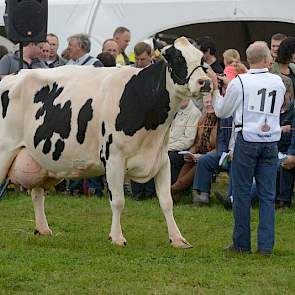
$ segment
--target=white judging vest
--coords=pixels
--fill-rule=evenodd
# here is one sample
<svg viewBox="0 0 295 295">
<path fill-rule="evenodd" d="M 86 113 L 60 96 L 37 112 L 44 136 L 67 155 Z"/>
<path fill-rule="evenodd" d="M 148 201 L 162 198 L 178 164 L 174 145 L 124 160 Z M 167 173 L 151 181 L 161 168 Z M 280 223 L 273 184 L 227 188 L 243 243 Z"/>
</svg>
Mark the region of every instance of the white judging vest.
<svg viewBox="0 0 295 295">
<path fill-rule="evenodd" d="M 280 119 L 280 112 L 284 99 L 285 91 L 285 87 L 280 77 L 265 70 L 263 70 L 250 73 L 242 74 L 238 76 L 242 84 L 243 94 L 243 109 L 242 130 L 242 134 L 245 141 L 254 142 L 274 142 L 279 141 L 281 136 Z"/>
</svg>

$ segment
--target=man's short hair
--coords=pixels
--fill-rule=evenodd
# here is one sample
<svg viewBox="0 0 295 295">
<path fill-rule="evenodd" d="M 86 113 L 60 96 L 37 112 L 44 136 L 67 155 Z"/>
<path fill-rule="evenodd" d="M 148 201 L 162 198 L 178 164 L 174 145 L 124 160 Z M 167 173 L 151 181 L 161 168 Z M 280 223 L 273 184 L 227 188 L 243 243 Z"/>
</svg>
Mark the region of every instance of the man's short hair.
<svg viewBox="0 0 295 295">
<path fill-rule="evenodd" d="M 201 37 L 196 40 L 197 47 L 204 53 L 208 51 L 208 49 L 210 50 L 210 54 L 213 55 L 215 55 L 217 50 L 215 41 L 210 37 L 208 36 L 203 36 L 205 37 Z"/>
<path fill-rule="evenodd" d="M 248 61 L 250 65 L 259 63 L 265 60 L 266 59 L 271 59 L 271 56 L 270 51 L 266 42 L 264 41 L 256 41 L 250 45 L 247 49 L 246 51 L 247 61 Z"/>
<path fill-rule="evenodd" d="M 40 43 L 44 43 L 42 42 L 34 42 L 24 41 L 23 44 L 24 48 L 25 47 L 31 44 L 32 44 L 36 46 Z"/>
<path fill-rule="evenodd" d="M 53 33 L 49 33 L 48 32 L 47 37 L 55 37 L 59 42 L 59 39 L 57 35 Z"/>
<path fill-rule="evenodd" d="M 77 40 L 79 47 L 85 50 L 85 52 L 89 53 L 91 49 L 91 42 L 89 36 L 86 34 L 81 33 L 79 34 L 75 34 L 70 36 L 67 40 L 69 41 L 73 39 Z"/>
<path fill-rule="evenodd" d="M 281 41 L 287 38 L 287 35 L 286 35 L 282 33 L 277 33 L 273 35 L 272 34 L 271 40 Z"/>
<path fill-rule="evenodd" d="M 278 50 L 278 55 L 276 61 L 279 63 L 283 64 L 287 64 L 291 62 L 292 60 L 292 56 L 295 52 L 295 37 L 289 37 L 284 40 L 281 43 Z"/>
<path fill-rule="evenodd" d="M 115 39 L 111 38 L 107 39 L 103 42 L 102 48 L 102 52 L 103 51 L 106 43 L 111 42 L 116 42 L 117 44 L 117 41 Z"/>
<path fill-rule="evenodd" d="M 150 57 L 151 53 L 151 46 L 148 44 L 144 42 L 140 42 L 136 44 L 134 48 L 134 52 L 136 56 L 143 54 L 145 51 Z"/>
<path fill-rule="evenodd" d="M 117 27 L 114 32 L 113 35 L 113 37 L 117 36 L 118 34 L 122 34 L 127 31 L 128 32 L 130 33 L 130 30 L 128 28 L 121 26 L 119 27 Z"/>
</svg>

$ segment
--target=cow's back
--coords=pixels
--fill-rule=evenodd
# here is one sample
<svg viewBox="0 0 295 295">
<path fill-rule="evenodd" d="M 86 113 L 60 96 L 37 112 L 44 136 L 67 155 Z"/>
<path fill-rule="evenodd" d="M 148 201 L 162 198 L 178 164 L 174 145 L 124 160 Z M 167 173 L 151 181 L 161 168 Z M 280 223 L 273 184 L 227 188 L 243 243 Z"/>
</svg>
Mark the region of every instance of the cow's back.
<svg viewBox="0 0 295 295">
<path fill-rule="evenodd" d="M 14 144 L 26 147 L 33 158 L 45 168 L 61 177 L 70 177 L 77 176 L 85 171 L 85 175 L 103 173 L 103 167 L 100 162 L 99 151 L 103 140 L 101 126 L 104 121 L 111 130 L 119 109 L 119 101 L 126 83 L 138 70 L 131 68 L 95 68 L 91 66 L 65 66 L 54 69 L 23 70 L 17 75 L 5 79 L 0 83 L 1 94 L 7 96 L 9 100 L 5 117 L 2 116 L 3 126 L 0 130 L 1 135 L 13 137 Z M 18 131 L 7 134 L 9 126 Z"/>
</svg>

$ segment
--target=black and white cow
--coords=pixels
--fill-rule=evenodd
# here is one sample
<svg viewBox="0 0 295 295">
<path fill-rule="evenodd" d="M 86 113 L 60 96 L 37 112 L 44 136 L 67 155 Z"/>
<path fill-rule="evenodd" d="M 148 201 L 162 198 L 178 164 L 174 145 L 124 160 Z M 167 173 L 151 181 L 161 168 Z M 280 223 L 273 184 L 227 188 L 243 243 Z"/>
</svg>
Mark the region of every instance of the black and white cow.
<svg viewBox="0 0 295 295">
<path fill-rule="evenodd" d="M 181 100 L 197 95 L 203 90 L 207 92 L 211 90 L 210 81 L 203 70 L 201 63 L 202 53 L 191 45 L 186 38 L 180 37 L 173 45 L 163 49 L 164 60 L 142 70 L 130 67 L 116 68 L 103 68 L 68 66 L 51 69 L 23 70 L 17 75 L 6 77 L 0 84 L 1 105 L 0 110 L 0 181 L 7 178 L 30 189 L 35 211 L 36 231 L 47 236 L 52 234 L 47 222 L 44 209 L 44 190 L 58 182 L 63 178 L 78 178 L 106 174 L 106 178 L 112 211 L 112 221 L 110 237 L 114 244 L 125 246 L 126 242 L 121 229 L 120 218 L 124 205 L 123 181 L 125 175 L 137 182 L 145 182 L 154 177 L 157 193 L 161 207 L 166 219 L 171 244 L 176 247 L 186 248 L 191 246 L 182 236 L 173 217 L 173 204 L 170 192 L 170 167 L 167 149 L 170 125 L 175 114 L 179 110 Z"/>
</svg>

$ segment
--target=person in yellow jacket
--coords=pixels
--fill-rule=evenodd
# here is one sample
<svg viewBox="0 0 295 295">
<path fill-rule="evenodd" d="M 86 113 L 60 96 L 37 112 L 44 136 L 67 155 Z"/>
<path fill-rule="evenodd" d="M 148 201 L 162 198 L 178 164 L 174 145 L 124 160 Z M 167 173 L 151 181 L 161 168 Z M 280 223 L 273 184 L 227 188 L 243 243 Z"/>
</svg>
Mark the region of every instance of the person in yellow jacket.
<svg viewBox="0 0 295 295">
<path fill-rule="evenodd" d="M 122 65 L 129 65 L 130 63 L 129 59 L 125 52 L 125 51 L 129 44 L 131 38 L 131 34 L 129 29 L 125 27 L 119 27 L 117 28 L 116 28 L 113 34 L 113 39 L 118 43 L 120 52 L 116 59 L 116 63 Z"/>
</svg>

